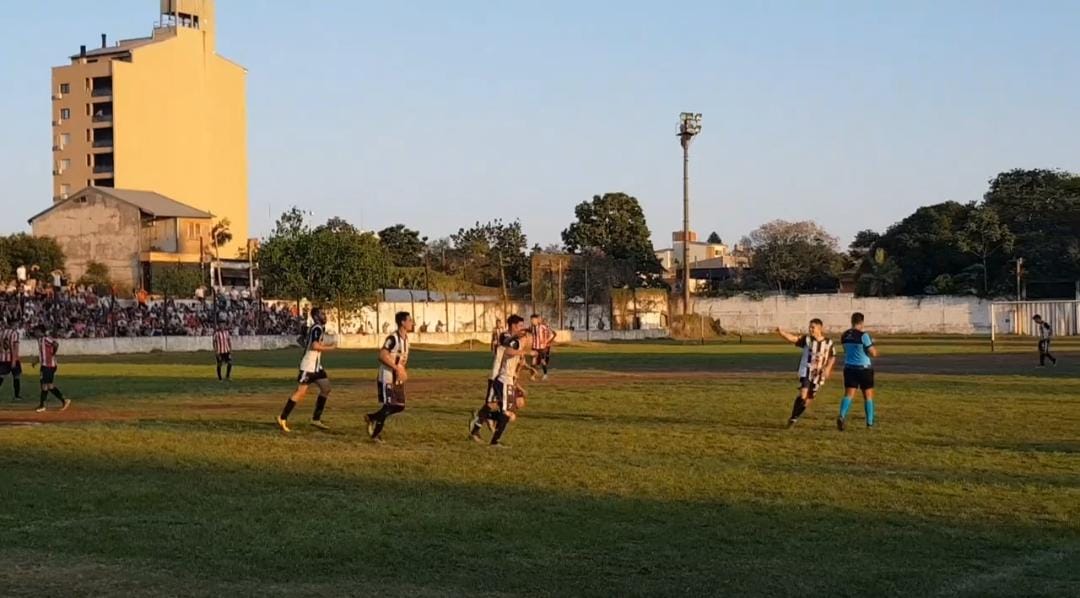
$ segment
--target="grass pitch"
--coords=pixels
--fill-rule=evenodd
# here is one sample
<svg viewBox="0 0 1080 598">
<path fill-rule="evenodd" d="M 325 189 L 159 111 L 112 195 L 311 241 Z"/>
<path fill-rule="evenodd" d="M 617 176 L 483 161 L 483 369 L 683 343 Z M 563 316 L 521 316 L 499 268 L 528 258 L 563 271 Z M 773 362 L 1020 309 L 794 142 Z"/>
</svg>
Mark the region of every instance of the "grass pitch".
<svg viewBox="0 0 1080 598">
<path fill-rule="evenodd" d="M 238 355 L 233 384 L 218 384 L 208 354 L 62 358 L 57 384 L 76 402 L 68 413 L 33 414 L 37 391 L 28 370 L 21 404 L 10 404 L 10 380 L 0 388 L 0 476 L 0 595 L 11 596 L 777 596 L 781 595 L 1080 596 L 1080 351 L 1060 345 L 1061 367 L 1037 371 L 1027 344 L 989 355 L 985 343 L 955 339 L 881 339 L 876 430 L 864 429 L 858 400 L 847 432 L 838 433 L 833 423 L 841 390 L 834 379 L 795 430 L 783 429 L 795 392 L 797 351 L 769 340 L 713 345 L 619 344 L 556 348 L 552 381 L 528 385 L 530 405 L 505 438 L 511 450 L 493 451 L 466 441 L 468 412 L 480 404 L 490 359 L 482 351 L 413 349 L 408 411 L 390 421 L 382 447 L 364 441 L 360 416 L 374 407 L 374 353 L 341 351 L 324 358 L 335 387 L 324 420 L 334 428 L 327 434 L 306 426 L 314 395 L 296 409 L 292 436 L 278 434 L 272 420 L 294 385 L 297 351 Z"/>
</svg>

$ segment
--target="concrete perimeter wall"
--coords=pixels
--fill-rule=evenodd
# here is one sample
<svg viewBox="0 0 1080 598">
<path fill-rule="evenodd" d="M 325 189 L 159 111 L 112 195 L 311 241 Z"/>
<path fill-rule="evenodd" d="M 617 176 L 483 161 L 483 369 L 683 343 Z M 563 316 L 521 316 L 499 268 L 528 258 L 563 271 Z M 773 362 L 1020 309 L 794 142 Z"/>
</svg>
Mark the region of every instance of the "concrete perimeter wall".
<svg viewBox="0 0 1080 598">
<path fill-rule="evenodd" d="M 185 352 L 212 351 L 212 337 L 138 337 L 131 338 L 75 339 L 60 339 L 60 360 L 66 355 L 105 355 L 162 352 Z M 559 331 L 556 342 L 561 343 L 593 341 L 665 339 L 670 335 L 666 330 L 609 331 Z M 299 354 L 300 350 L 292 336 L 247 336 L 232 338 L 233 350 L 238 352 L 294 348 Z M 412 335 L 412 342 L 417 345 L 457 345 L 471 341 L 485 345 L 490 341 L 490 332 L 474 333 L 433 333 Z M 385 335 L 350 335 L 337 335 L 337 344 L 344 349 L 370 349 L 380 347 Z M 26 360 L 36 354 L 36 341 L 24 339 L 20 346 L 20 353 Z"/>
<path fill-rule="evenodd" d="M 848 294 L 831 295 L 806 295 L 795 297 L 770 297 L 757 301 L 745 297 L 700 299 L 693 303 L 695 313 L 713 318 L 729 332 L 748 334 L 772 333 L 778 325 L 790 331 L 804 330 L 810 318 L 821 318 L 829 332 L 836 333 L 850 327 L 850 315 L 854 312 L 865 313 L 867 329 L 885 333 L 908 334 L 990 334 L 989 302 L 972 297 L 927 297 L 863 298 Z"/>
</svg>

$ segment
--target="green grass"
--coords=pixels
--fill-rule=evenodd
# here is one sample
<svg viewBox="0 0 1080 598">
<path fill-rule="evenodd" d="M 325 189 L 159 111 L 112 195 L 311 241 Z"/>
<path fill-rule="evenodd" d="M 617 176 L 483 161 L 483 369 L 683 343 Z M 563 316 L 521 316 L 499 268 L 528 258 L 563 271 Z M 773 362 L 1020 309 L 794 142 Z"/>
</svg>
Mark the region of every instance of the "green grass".
<svg viewBox="0 0 1080 598">
<path fill-rule="evenodd" d="M 485 389 L 486 354 L 462 349 L 413 351 L 408 412 L 389 423 L 386 446 L 368 444 L 360 431 L 362 414 L 373 407 L 373 353 L 343 352 L 325 357 L 335 388 L 325 420 L 335 429 L 321 434 L 304 425 L 314 397 L 297 409 L 292 437 L 278 434 L 272 422 L 295 378 L 296 352 L 239 354 L 235 384 L 218 385 L 206 354 L 67 358 L 57 381 L 77 403 L 67 414 L 34 415 L 31 404 L 0 405 L 0 421 L 39 421 L 42 426 L 0 426 L 0 594 L 7 596 L 86 595 L 169 596 L 614 596 L 785 595 L 1080 596 L 1080 352 L 1063 342 L 1061 368 L 1034 371 L 1029 344 L 1008 343 L 991 356 L 984 339 L 882 339 L 877 429 L 866 431 L 858 403 L 848 432 L 838 433 L 833 423 L 840 390 L 831 382 L 809 415 L 792 431 L 782 429 L 794 394 L 795 350 L 761 338 L 704 345 L 671 343 L 585 345 L 557 349 L 552 382 L 530 385 L 530 406 L 507 435 L 508 451 L 494 452 L 464 440 L 467 417 Z"/>
</svg>

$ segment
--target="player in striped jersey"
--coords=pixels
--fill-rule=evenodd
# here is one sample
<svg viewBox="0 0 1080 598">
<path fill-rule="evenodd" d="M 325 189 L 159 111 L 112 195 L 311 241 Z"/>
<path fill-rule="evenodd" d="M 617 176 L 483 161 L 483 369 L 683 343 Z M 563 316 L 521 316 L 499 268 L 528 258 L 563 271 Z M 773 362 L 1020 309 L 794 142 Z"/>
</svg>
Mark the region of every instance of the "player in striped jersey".
<svg viewBox="0 0 1080 598">
<path fill-rule="evenodd" d="M 223 381 L 222 372 L 222 365 L 227 364 L 226 374 L 224 380 L 231 380 L 231 375 L 233 367 L 233 362 L 231 356 L 231 335 L 226 323 L 220 323 L 213 337 L 213 347 L 216 358 L 216 367 L 217 377 L 219 381 Z"/>
<path fill-rule="evenodd" d="M 312 425 L 321 430 L 329 429 L 321 420 L 322 415 L 331 390 L 329 378 L 322 364 L 322 353 L 336 349 L 335 345 L 324 338 L 326 318 L 321 308 L 312 308 L 311 313 L 312 325 L 297 339 L 304 348 L 304 353 L 300 364 L 296 390 L 286 403 L 276 422 L 282 431 L 287 433 L 291 431 L 286 421 L 295 407 L 305 396 L 311 384 L 315 384 L 320 389 L 312 419 Z"/>
<path fill-rule="evenodd" d="M 777 334 L 803 351 L 799 366 L 799 393 L 796 397 L 788 424 L 789 428 L 795 425 L 799 418 L 812 403 L 818 391 L 831 375 L 836 359 L 836 355 L 832 340 L 828 339 L 823 332 L 823 322 L 816 318 L 810 321 L 808 334 L 796 336 L 777 327 Z"/>
<path fill-rule="evenodd" d="M 515 402 L 518 398 L 517 378 L 522 362 L 533 353 L 524 341 L 528 332 L 523 318 L 514 314 L 507 320 L 508 332 L 502 336 L 500 345 L 495 355 L 486 403 L 482 409 L 474 413 L 470 426 L 470 438 L 481 443 L 480 431 L 486 421 L 495 421 L 495 430 L 490 442 L 490 446 L 501 446 L 500 441 L 509 423 L 514 420 Z"/>
<path fill-rule="evenodd" d="M 62 403 L 60 411 L 66 410 L 70 405 L 71 401 L 65 397 L 55 383 L 55 377 L 58 367 L 56 356 L 59 346 L 58 341 L 48 335 L 44 326 L 38 325 L 33 332 L 38 341 L 39 352 L 38 357 L 32 365 L 36 368 L 40 364 L 41 387 L 39 407 L 35 410 L 40 413 L 46 411 L 46 401 L 50 393 Z"/>
<path fill-rule="evenodd" d="M 532 337 L 532 348 L 535 353 L 533 365 L 542 369 L 543 375 L 541 379 L 547 381 L 551 355 L 551 347 L 557 334 L 547 325 L 539 314 L 533 314 L 530 319 L 531 323 L 530 333 Z"/>
<path fill-rule="evenodd" d="M 1039 367 L 1044 367 L 1048 358 L 1053 366 L 1057 366 L 1057 358 L 1051 354 L 1050 349 L 1051 342 L 1053 335 L 1053 329 L 1052 325 L 1044 320 L 1040 315 L 1036 314 L 1033 317 L 1039 337 L 1039 342 L 1038 346 L 1039 354 Z"/>
<path fill-rule="evenodd" d="M 406 397 L 405 386 L 408 377 L 407 366 L 409 355 L 409 334 L 414 330 L 414 322 L 409 312 L 398 312 L 395 316 L 397 330 L 386 338 L 378 354 L 377 395 L 380 409 L 364 416 L 370 438 L 376 442 L 382 442 L 381 435 L 387 420 L 390 416 L 402 412 L 405 408 Z"/>
<path fill-rule="evenodd" d="M 20 345 L 20 334 L 17 326 L 11 323 L 5 323 L 0 332 L 0 386 L 9 374 L 12 376 L 14 392 L 13 401 L 21 401 L 21 378 L 22 368 L 19 355 Z"/>
</svg>

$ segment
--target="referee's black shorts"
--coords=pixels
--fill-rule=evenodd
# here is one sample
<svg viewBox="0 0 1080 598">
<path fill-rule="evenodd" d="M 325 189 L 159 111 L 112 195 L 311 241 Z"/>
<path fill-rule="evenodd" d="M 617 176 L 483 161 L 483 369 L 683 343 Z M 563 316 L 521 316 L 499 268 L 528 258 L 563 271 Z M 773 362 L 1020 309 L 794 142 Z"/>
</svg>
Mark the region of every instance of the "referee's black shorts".
<svg viewBox="0 0 1080 598">
<path fill-rule="evenodd" d="M 874 389 L 874 370 L 871 368 L 845 367 L 844 372 L 844 383 L 845 389 L 858 389 L 864 391 Z"/>
</svg>

